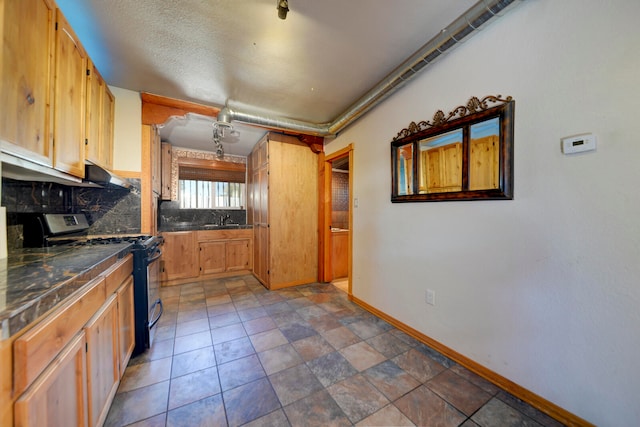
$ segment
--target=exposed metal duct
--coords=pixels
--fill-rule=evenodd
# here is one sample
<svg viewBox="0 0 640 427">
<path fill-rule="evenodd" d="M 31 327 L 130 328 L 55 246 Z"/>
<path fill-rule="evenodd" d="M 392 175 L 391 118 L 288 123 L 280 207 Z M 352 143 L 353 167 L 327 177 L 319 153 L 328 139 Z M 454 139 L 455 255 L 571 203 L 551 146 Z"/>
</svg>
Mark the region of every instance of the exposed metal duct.
<svg viewBox="0 0 640 427">
<path fill-rule="evenodd" d="M 495 17 L 500 16 L 513 6 L 520 4 L 523 0 L 480 0 L 400 65 L 332 122 L 319 124 L 280 117 L 257 114 L 234 110 L 226 106 L 220 110 L 217 121 L 224 122 L 238 121 L 274 129 L 287 130 L 305 134 L 320 136 L 334 136 L 403 86 L 424 69 L 460 43 L 468 39 Z"/>
</svg>

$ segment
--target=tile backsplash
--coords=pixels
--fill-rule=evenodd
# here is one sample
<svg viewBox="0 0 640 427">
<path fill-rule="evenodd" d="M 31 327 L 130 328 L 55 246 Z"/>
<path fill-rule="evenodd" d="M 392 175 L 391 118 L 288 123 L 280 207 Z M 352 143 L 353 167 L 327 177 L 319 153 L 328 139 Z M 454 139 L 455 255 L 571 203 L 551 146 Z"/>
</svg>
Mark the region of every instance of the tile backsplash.
<svg viewBox="0 0 640 427">
<path fill-rule="evenodd" d="M 209 209 L 179 209 L 179 202 L 165 201 L 159 205 L 159 227 L 169 227 L 184 223 L 188 223 L 194 225 L 202 225 L 206 224 L 219 223 L 221 217 L 229 215 L 228 223 L 246 224 L 246 210 Z"/>
<path fill-rule="evenodd" d="M 132 184 L 130 190 L 115 186 L 108 186 L 104 188 L 78 187 L 72 187 L 54 183 L 30 181 L 21 181 L 2 178 L 2 198 L 1 205 L 7 209 L 7 239 L 9 248 L 21 247 L 22 227 L 19 223 L 18 216 L 23 213 L 85 213 L 90 225 L 89 234 L 131 234 L 140 232 L 140 179 L 128 179 Z"/>
</svg>

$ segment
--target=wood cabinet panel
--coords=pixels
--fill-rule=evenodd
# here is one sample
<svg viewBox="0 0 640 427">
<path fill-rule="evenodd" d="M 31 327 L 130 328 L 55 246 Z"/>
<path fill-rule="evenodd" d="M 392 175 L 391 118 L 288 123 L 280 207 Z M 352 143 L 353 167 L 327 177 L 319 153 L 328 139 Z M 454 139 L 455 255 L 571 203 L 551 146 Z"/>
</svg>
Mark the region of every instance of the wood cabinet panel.
<svg viewBox="0 0 640 427">
<path fill-rule="evenodd" d="M 70 26 L 60 11 L 57 10 L 56 21 L 55 79 L 54 102 L 54 167 L 59 170 L 80 177 L 84 177 L 85 103 L 86 77 L 86 66 L 87 56 Z"/>
<path fill-rule="evenodd" d="M 86 124 L 85 155 L 87 159 L 95 163 L 102 164 L 100 156 L 100 140 L 102 116 L 101 114 L 102 108 L 102 100 L 105 84 L 93 63 L 89 59 L 87 70 L 86 114 L 85 112 Z"/>
<path fill-rule="evenodd" d="M 198 247 L 195 239 L 196 233 L 192 231 L 187 231 L 183 232 L 171 232 L 163 233 L 164 240 L 162 260 L 162 270 L 161 274 L 163 281 L 174 280 L 176 279 L 197 277 L 199 272 L 199 257 L 197 251 Z"/>
<path fill-rule="evenodd" d="M 99 157 L 107 169 L 112 170 L 113 166 L 114 129 L 115 121 L 115 97 L 108 87 L 106 82 L 103 87 L 102 107 L 101 112 L 102 116 L 101 131 L 100 153 Z"/>
<path fill-rule="evenodd" d="M 420 191 L 429 193 L 434 192 L 461 191 L 462 187 L 462 143 L 454 143 L 448 145 L 429 149 L 421 152 L 421 164 L 426 166 L 421 170 L 420 183 Z"/>
<path fill-rule="evenodd" d="M 141 232 L 153 235 L 157 234 L 157 219 L 158 199 L 161 191 L 160 176 L 160 167 L 161 151 L 160 139 L 157 127 L 148 125 L 142 125 L 142 152 L 141 179 Z"/>
<path fill-rule="evenodd" d="M 53 99 L 54 46 L 55 40 L 55 5 L 53 1 L 40 0 L 36 1 L 3 1 L 3 30 L 0 90 L 0 103 L 3 109 L 0 119 L 0 139 L 3 143 L 2 149 L 21 155 L 48 166 L 53 166 L 53 128 L 51 103 Z"/>
<path fill-rule="evenodd" d="M 80 331 L 53 361 L 43 373 L 16 402 L 14 406 L 15 427 L 29 427 L 88 426 L 85 358 L 85 333 Z"/>
<path fill-rule="evenodd" d="M 109 409 L 109 405 L 115 394 L 119 383 L 118 348 L 119 343 L 118 328 L 117 295 L 113 294 L 102 307 L 84 327 L 87 346 L 86 362 L 87 376 L 88 410 L 89 426 L 99 426 L 104 423 Z"/>
<path fill-rule="evenodd" d="M 340 231 L 338 232 L 331 232 L 332 246 L 332 254 L 331 258 L 332 266 L 332 275 L 333 279 L 348 277 L 348 231 Z"/>
<path fill-rule="evenodd" d="M 106 295 L 108 296 L 116 292 L 126 279 L 132 274 L 133 268 L 133 255 L 129 254 L 104 272 L 102 275 L 105 279 L 105 283 Z"/>
<path fill-rule="evenodd" d="M 486 137 L 470 140 L 469 153 L 469 190 L 478 190 L 499 188 L 499 140 L 497 135 L 491 135 Z"/>
<path fill-rule="evenodd" d="M 270 139 L 268 147 L 268 159 L 269 169 L 267 191 L 269 199 L 268 204 L 269 288 L 274 289 L 317 281 L 318 249 L 318 165 L 317 155 L 305 144 L 301 144 L 294 138 L 289 139 L 282 135 L 277 135 L 279 140 Z"/>
<path fill-rule="evenodd" d="M 118 347 L 119 357 L 120 378 L 123 376 L 135 346 L 134 301 L 133 276 L 129 274 L 129 278 L 125 282 L 118 290 L 117 294 L 118 306 L 118 317 L 119 345 Z"/>
<path fill-rule="evenodd" d="M 224 272 L 226 267 L 226 242 L 222 241 L 215 241 L 211 242 L 201 242 L 199 246 L 199 254 L 200 274 L 210 274 Z"/>
<path fill-rule="evenodd" d="M 226 242 L 225 251 L 225 271 L 229 271 L 246 270 L 250 269 L 251 246 L 251 242 L 248 238 L 244 240 L 234 240 Z"/>
<path fill-rule="evenodd" d="M 105 286 L 104 278 L 99 277 L 86 287 L 81 293 L 65 304 L 53 314 L 17 339 L 14 345 L 14 385 L 16 394 L 22 393 L 30 383 L 34 381 L 50 363 L 71 338 L 82 329 L 87 322 L 105 302 Z"/>
<path fill-rule="evenodd" d="M 172 149 L 170 143 L 161 143 L 161 200 L 171 200 L 171 196 L 172 154 Z"/>
<path fill-rule="evenodd" d="M 113 135 L 115 99 L 109 88 L 92 61 L 88 60 L 87 67 L 87 81 L 86 110 L 85 114 L 86 122 L 85 155 L 86 159 L 107 169 L 112 170 L 113 148 Z"/>
</svg>

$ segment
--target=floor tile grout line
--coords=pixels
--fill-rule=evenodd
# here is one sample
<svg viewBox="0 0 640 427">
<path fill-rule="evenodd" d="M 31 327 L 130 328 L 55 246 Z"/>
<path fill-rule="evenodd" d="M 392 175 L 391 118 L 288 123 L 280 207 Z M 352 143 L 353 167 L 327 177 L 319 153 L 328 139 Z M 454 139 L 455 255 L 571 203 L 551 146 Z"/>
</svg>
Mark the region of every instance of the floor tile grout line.
<svg viewBox="0 0 640 427">
<path fill-rule="evenodd" d="M 283 300 L 275 303 L 264 304 L 262 299 L 258 298 L 256 292 L 250 286 L 246 285 L 249 290 L 243 291 L 238 291 L 238 294 L 251 295 L 256 298 L 258 305 L 257 307 L 250 307 L 239 310 L 240 306 L 232 303 L 234 308 L 234 312 L 237 316 L 247 339 L 253 351 L 253 354 L 259 354 L 250 338 L 252 336 L 247 329 L 246 322 L 257 319 L 256 318 L 244 319 L 240 316 L 240 311 L 250 310 L 256 308 L 263 308 L 267 306 L 276 304 L 280 302 L 286 302 L 290 309 L 286 311 L 298 312 L 300 308 L 288 303 L 292 300 L 301 297 L 299 296 L 294 298 L 294 296 L 283 297 Z M 466 417 L 466 420 L 470 420 L 472 416 L 482 409 L 490 401 L 495 398 L 528 419 L 538 422 L 534 418 L 530 417 L 519 409 L 511 405 L 511 403 L 499 398 L 499 396 L 501 389 L 498 388 L 492 392 L 488 392 L 478 384 L 474 383 L 471 379 L 466 378 L 451 369 L 455 364 L 449 366 L 445 366 L 445 369 L 441 372 L 438 375 L 450 370 L 455 375 L 481 389 L 485 393 L 489 394 L 489 399 L 484 403 L 472 414 L 468 416 L 461 411 Z M 422 385 L 426 387 L 455 408 L 460 411 L 457 407 L 450 402 L 443 396 L 438 393 L 427 385 L 433 378 L 437 377 L 437 375 L 424 382 L 418 381 L 420 385 L 417 386 L 411 390 L 406 392 L 393 401 L 389 400 L 389 405 L 395 405 L 395 402 Z M 172 324 L 174 325 L 173 344 L 171 348 L 172 366 L 172 372 L 173 370 L 173 358 L 176 356 L 175 351 L 175 343 L 177 331 L 177 327 L 180 310 L 180 305 L 178 302 L 177 306 L 176 319 Z M 297 355 L 302 359 L 302 363 L 306 364 L 309 368 L 309 361 L 304 360 L 298 349 L 292 344 L 298 340 L 291 341 L 288 337 L 286 345 L 287 344 L 292 346 Z M 202 299 L 204 302 L 208 321 L 212 316 L 209 315 L 208 306 L 206 303 L 207 293 L 208 291 L 206 286 L 201 286 L 204 296 Z M 271 376 L 267 374 L 262 360 L 258 357 L 258 360 L 272 389 L 276 390 L 271 381 Z M 216 368 L 223 364 L 218 363 L 217 351 L 216 353 L 215 345 L 212 338 L 212 349 L 214 356 L 214 361 Z M 282 405 L 282 400 L 281 402 L 278 396 L 279 408 L 272 411 L 269 414 L 281 409 L 284 413 L 287 422 L 291 423 L 284 409 L 286 407 Z M 410 351 L 413 347 L 425 357 L 427 357 L 441 364 L 442 363 L 431 356 L 420 351 L 416 346 L 410 345 L 410 348 L 405 351 Z M 374 384 L 370 382 L 368 378 L 363 374 L 366 370 L 361 371 L 356 369 L 358 374 L 362 374 L 363 378 L 377 390 L 384 395 Z M 329 302 L 335 302 L 330 299 L 326 301 L 318 302 L 311 300 L 311 306 L 319 306 L 322 304 Z M 221 378 L 218 374 L 218 384 L 220 387 L 220 392 L 221 396 L 225 396 L 222 390 Z M 165 411 L 165 420 L 167 420 L 169 411 L 168 406 L 170 397 L 168 394 L 167 399 L 167 411 Z M 233 300 L 232 293 L 229 292 L 230 288 L 225 287 L 226 295 Z M 282 313 L 280 312 L 270 313 L 266 311 L 267 315 L 262 317 L 268 317 L 273 320 L 272 315 Z M 365 339 L 358 335 L 359 342 L 365 342 L 374 337 L 369 337 Z M 384 355 L 385 359 L 382 363 L 389 361 L 393 361 L 392 359 L 398 355 L 388 357 Z M 310 295 L 324 293 L 322 292 L 316 292 L 312 294 L 303 294 L 301 291 L 300 296 L 309 297 Z M 209 320 L 208 325 L 209 334 L 216 328 L 211 327 L 211 323 Z M 375 336 L 381 335 L 384 333 L 392 331 L 397 328 L 390 328 L 392 329 L 385 330 Z M 273 329 L 278 329 L 282 334 L 282 326 L 276 323 L 276 327 Z M 340 350 L 330 343 L 329 344 L 337 353 Z M 228 415 L 226 410 L 226 406 L 224 406 L 226 420 L 228 424 Z M 321 332 L 313 328 L 318 336 L 322 336 Z M 342 326 L 348 327 L 348 325 L 354 322 L 346 323 L 342 323 Z M 361 312 L 356 312 L 354 316 L 365 314 Z M 171 386 L 171 382 L 175 378 L 171 377 L 169 380 Z M 187 295 L 191 295 L 197 293 L 193 291 Z M 417 380 L 417 378 L 413 377 L 409 372 L 405 371 L 413 378 Z M 367 369 L 371 369 L 379 364 L 377 364 Z M 322 390 L 326 390 L 328 388 L 323 386 Z M 289 404 L 293 404 L 301 399 L 299 399 Z M 222 341 L 221 343 L 227 342 L 232 340 Z M 341 299 L 343 303 L 348 302 Z M 333 313 L 327 311 L 328 315 Z M 272 375 L 276 375 L 275 371 Z M 349 302 L 351 306 L 353 303 Z M 323 309 L 325 307 L 318 307 Z M 238 286 L 240 289 L 242 286 Z M 261 291 L 260 294 L 264 294 Z M 335 401 L 332 396 L 332 400 Z"/>
</svg>

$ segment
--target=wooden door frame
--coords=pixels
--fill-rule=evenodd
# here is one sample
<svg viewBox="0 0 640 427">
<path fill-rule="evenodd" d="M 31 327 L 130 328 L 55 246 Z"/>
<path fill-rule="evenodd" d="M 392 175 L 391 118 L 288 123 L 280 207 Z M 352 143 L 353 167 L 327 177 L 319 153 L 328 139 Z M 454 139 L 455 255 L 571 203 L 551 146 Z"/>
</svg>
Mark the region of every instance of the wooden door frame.
<svg viewBox="0 0 640 427">
<path fill-rule="evenodd" d="M 348 146 L 331 154 L 327 155 L 321 153 L 319 157 L 319 183 L 320 181 L 319 226 L 320 230 L 319 237 L 319 282 L 329 282 L 333 279 L 332 274 L 332 262 L 331 257 L 332 247 L 331 243 L 332 203 L 332 165 L 335 160 L 349 157 L 349 205 L 348 224 L 349 228 L 348 235 L 348 294 L 351 295 L 352 270 L 352 246 L 353 212 L 353 144 L 349 144 Z"/>
</svg>

